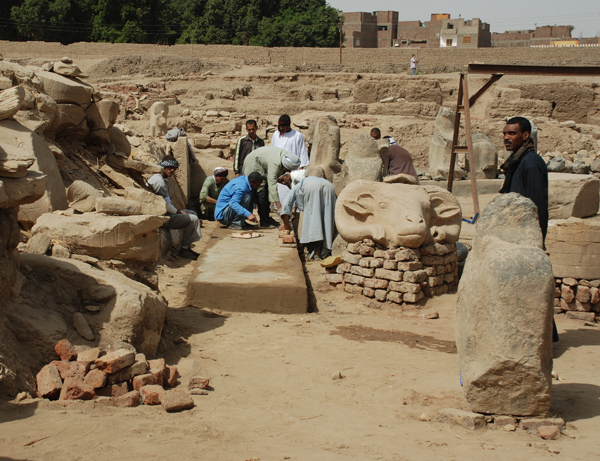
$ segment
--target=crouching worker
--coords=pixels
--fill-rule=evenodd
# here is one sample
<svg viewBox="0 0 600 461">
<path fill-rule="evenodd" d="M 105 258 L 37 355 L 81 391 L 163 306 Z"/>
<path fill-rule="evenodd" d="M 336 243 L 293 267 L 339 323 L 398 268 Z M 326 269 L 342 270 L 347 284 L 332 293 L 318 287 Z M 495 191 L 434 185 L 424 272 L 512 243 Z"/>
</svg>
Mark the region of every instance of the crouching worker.
<svg viewBox="0 0 600 461">
<path fill-rule="evenodd" d="M 224 226 L 228 226 L 232 229 L 239 230 L 250 227 L 244 222 L 247 220 L 257 224 L 257 217 L 252 213 L 253 205 L 253 196 L 263 182 L 263 178 L 259 172 L 253 172 L 246 176 L 239 176 L 231 181 L 224 187 L 219 195 L 215 209 L 215 219 Z"/>
<path fill-rule="evenodd" d="M 228 174 L 228 169 L 221 167 L 216 167 L 212 176 L 206 178 L 203 184 L 199 197 L 199 201 L 201 209 L 202 217 L 211 221 L 215 220 L 214 216 L 215 206 L 220 193 L 224 186 L 229 182 L 227 178 Z"/>
<path fill-rule="evenodd" d="M 318 260 L 327 257 L 331 252 L 335 231 L 335 221 L 334 217 L 336 197 L 333 185 L 324 178 L 310 176 L 303 179 L 291 189 L 283 204 L 280 214 L 283 221 L 282 229 L 291 230 L 290 220 L 292 209 L 295 202 L 297 210 L 303 211 L 299 225 L 300 243 L 306 246 L 308 250 L 308 258 Z M 282 177 L 282 183 L 289 186 L 291 182 L 291 176 L 287 174 Z"/>
<path fill-rule="evenodd" d="M 192 243 L 201 239 L 201 223 L 195 211 L 189 210 L 178 210 L 171 202 L 168 182 L 168 178 L 172 177 L 179 165 L 176 159 L 171 155 L 164 157 L 159 166 L 163 167 L 163 171 L 154 175 L 148 179 L 146 186 L 151 187 L 155 194 L 162 196 L 166 202 L 167 210 L 166 216 L 170 218 L 162 227 L 168 229 L 183 229 L 183 240 L 178 256 L 194 260 L 198 258 L 199 254 L 191 249 Z"/>
</svg>

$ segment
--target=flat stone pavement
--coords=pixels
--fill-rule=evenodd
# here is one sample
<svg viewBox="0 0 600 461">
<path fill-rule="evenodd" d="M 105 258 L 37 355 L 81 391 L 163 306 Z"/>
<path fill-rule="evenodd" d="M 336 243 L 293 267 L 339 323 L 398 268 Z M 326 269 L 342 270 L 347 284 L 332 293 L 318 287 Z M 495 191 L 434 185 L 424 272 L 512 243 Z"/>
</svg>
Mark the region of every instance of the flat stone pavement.
<svg viewBox="0 0 600 461">
<path fill-rule="evenodd" d="M 188 286 L 187 297 L 190 305 L 236 312 L 267 312 L 284 314 L 299 313 L 306 313 L 308 308 L 308 297 L 306 281 L 301 261 L 296 248 L 279 246 L 277 229 L 258 229 L 263 236 L 250 239 L 233 238 L 232 234 L 241 232 L 219 227 L 213 234 L 210 242 L 197 260 Z"/>
</svg>

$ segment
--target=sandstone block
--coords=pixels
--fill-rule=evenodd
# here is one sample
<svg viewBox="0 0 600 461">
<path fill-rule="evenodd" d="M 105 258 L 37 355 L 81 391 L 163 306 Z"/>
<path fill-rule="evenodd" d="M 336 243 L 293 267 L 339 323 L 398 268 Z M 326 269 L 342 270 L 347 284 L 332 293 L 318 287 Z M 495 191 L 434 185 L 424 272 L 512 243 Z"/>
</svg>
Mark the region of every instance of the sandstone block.
<svg viewBox="0 0 600 461">
<path fill-rule="evenodd" d="M 415 294 L 421 292 L 421 288 L 420 284 L 411 283 L 405 282 L 389 282 L 389 290 L 404 293 L 410 293 Z"/>
<path fill-rule="evenodd" d="M 389 282 L 385 279 L 365 279 L 364 284 L 365 288 L 381 289 L 386 290 L 388 286 Z"/>
<path fill-rule="evenodd" d="M 325 278 L 327 282 L 337 284 L 342 282 L 343 280 L 343 278 L 342 274 L 327 274 L 326 273 Z"/>
<path fill-rule="evenodd" d="M 178 389 L 173 390 L 169 390 L 164 392 L 161 397 L 160 400 L 163 407 L 167 412 L 179 411 L 191 408 L 195 405 L 190 394 Z"/>
<path fill-rule="evenodd" d="M 108 130 L 114 125 L 118 118 L 120 106 L 117 102 L 106 99 L 90 104 L 86 110 L 85 115 L 88 125 L 91 130 Z"/>
<path fill-rule="evenodd" d="M 343 252 L 341 256 L 343 261 L 353 265 L 358 265 L 361 259 L 360 255 L 350 253 L 346 251 L 347 252 Z"/>
<path fill-rule="evenodd" d="M 417 270 L 415 271 L 405 271 L 403 276 L 403 280 L 407 282 L 414 283 L 418 283 L 423 282 L 427 280 L 427 272 L 424 270 Z"/>
<path fill-rule="evenodd" d="M 362 286 L 364 285 L 365 277 L 360 276 L 353 274 L 347 273 L 345 274 L 344 275 L 344 281 L 350 284 Z"/>
<path fill-rule="evenodd" d="M 403 300 L 403 296 L 402 293 L 397 292 L 393 291 L 391 291 L 387 293 L 387 300 L 398 304 L 402 304 Z"/>
<path fill-rule="evenodd" d="M 88 372 L 83 379 L 84 383 L 89 385 L 96 389 L 104 387 L 106 384 L 107 378 L 107 374 L 102 371 L 97 369 L 93 369 Z"/>
<path fill-rule="evenodd" d="M 138 391 L 134 390 L 134 391 L 129 392 L 120 396 L 113 398 L 113 403 L 115 407 L 135 407 L 139 406 L 140 400 L 140 395 Z"/>
<path fill-rule="evenodd" d="M 77 353 L 73 345 L 67 339 L 59 340 L 55 346 L 55 351 L 59 356 L 61 360 L 65 360 L 69 361 L 77 359 Z"/>
<path fill-rule="evenodd" d="M 395 254 L 393 255 L 397 261 L 412 261 L 420 258 L 421 254 L 420 249 L 409 249 L 408 248 L 404 249 L 395 251 Z"/>
<path fill-rule="evenodd" d="M 393 260 L 385 260 L 383 263 L 383 269 L 394 271 L 398 270 L 397 269 L 397 261 Z"/>
<path fill-rule="evenodd" d="M 422 292 L 414 293 L 404 293 L 403 296 L 403 300 L 408 303 L 415 303 L 424 298 L 425 294 L 421 291 Z"/>
<path fill-rule="evenodd" d="M 44 91 L 54 99 L 58 104 L 65 103 L 70 103 L 82 106 L 87 106 L 91 100 L 94 89 L 92 86 L 75 79 L 68 78 L 57 74 L 43 71 L 37 71 L 36 76 L 44 83 Z"/>
<path fill-rule="evenodd" d="M 429 266 L 433 266 L 444 265 L 444 258 L 440 256 L 434 256 L 428 255 L 426 256 L 422 256 L 421 259 L 421 263 L 424 265 Z"/>
<path fill-rule="evenodd" d="M 567 319 L 571 319 L 584 321 L 589 322 L 594 322 L 595 318 L 595 314 L 596 313 L 592 312 L 567 311 L 565 315 Z"/>
<path fill-rule="evenodd" d="M 336 272 L 339 274 L 343 274 L 350 271 L 352 267 L 352 264 L 350 263 L 345 262 L 340 264 L 339 264 L 336 269 Z"/>
<path fill-rule="evenodd" d="M 135 352 L 125 349 L 119 349 L 104 356 L 97 359 L 94 363 L 96 364 L 97 368 L 110 374 L 113 374 L 134 363 L 135 361 Z"/>
<path fill-rule="evenodd" d="M 402 272 L 378 268 L 379 269 L 375 269 L 375 276 L 376 278 L 388 280 L 397 282 L 402 281 L 403 277 L 403 273 Z"/>
<path fill-rule="evenodd" d="M 378 301 L 383 302 L 386 300 L 387 296 L 387 290 L 380 289 L 376 289 L 375 292 L 375 297 Z"/>
<path fill-rule="evenodd" d="M 374 268 L 379 268 L 383 267 L 384 261 L 384 259 L 382 258 L 375 258 L 371 260 L 370 263 L 369 267 Z"/>
<path fill-rule="evenodd" d="M 362 295 L 366 297 L 373 298 L 375 297 L 375 291 L 371 288 L 364 288 L 362 291 Z"/>
<path fill-rule="evenodd" d="M 569 277 L 565 277 L 564 279 L 563 277 L 562 283 L 570 287 L 575 287 L 578 285 L 578 281 L 576 279 Z"/>
<path fill-rule="evenodd" d="M 535 432 L 541 427 L 547 426 L 551 426 L 556 427 L 560 429 L 565 426 L 565 421 L 561 418 L 527 418 L 521 420 L 521 428 L 527 431 Z"/>
<path fill-rule="evenodd" d="M 428 280 L 428 285 L 431 287 L 436 287 L 442 285 L 444 281 L 444 278 L 441 274 L 440 276 L 428 277 L 427 282 Z"/>
<path fill-rule="evenodd" d="M 363 277 L 373 277 L 375 274 L 375 269 L 371 268 L 365 268 L 358 266 L 353 266 L 351 270 L 351 274 L 357 275 Z"/>
<path fill-rule="evenodd" d="M 372 247 L 367 245 L 361 245 L 360 249 L 359 250 L 359 254 L 364 257 L 374 256 L 373 255 L 375 251 L 375 248 Z"/>
<path fill-rule="evenodd" d="M 566 303 L 570 303 L 574 301 L 575 297 L 575 293 L 571 287 L 565 284 L 563 284 L 561 288 L 561 297 Z"/>
<path fill-rule="evenodd" d="M 397 265 L 398 272 L 399 271 L 414 271 L 419 270 L 423 267 L 423 263 L 419 261 L 399 261 Z"/>
<path fill-rule="evenodd" d="M 21 86 L 13 86 L 13 87 L 0 91 L 0 120 L 10 118 L 19 111 L 25 99 L 25 89 Z"/>
<path fill-rule="evenodd" d="M 162 386 L 158 385 L 147 385 L 140 388 L 139 392 L 144 405 L 157 405 L 161 404 L 161 395 L 165 392 Z"/>
<path fill-rule="evenodd" d="M 89 400 L 93 399 L 95 395 L 94 389 L 91 385 L 83 383 L 83 381 L 76 378 L 68 378 L 64 380 L 64 382 L 60 394 L 59 400 L 74 400 L 78 399 L 83 400 Z"/>
<path fill-rule="evenodd" d="M 0 177 L 18 178 L 27 176 L 27 170 L 35 163 L 35 158 L 33 154 L 16 146 L 6 144 L 0 147 Z"/>
<path fill-rule="evenodd" d="M 589 303 L 591 299 L 591 292 L 589 287 L 583 286 L 581 285 L 577 287 L 576 300 L 582 303 Z"/>
<path fill-rule="evenodd" d="M 517 424 L 517 419 L 511 416 L 508 416 L 498 415 L 494 417 L 494 424 L 495 428 L 503 428 L 507 425 L 511 425 L 516 426 Z"/>
<path fill-rule="evenodd" d="M 371 261 L 375 259 L 376 258 L 370 257 L 362 257 L 359 262 L 359 266 L 365 268 L 369 268 L 370 266 Z"/>
<path fill-rule="evenodd" d="M 481 414 L 450 408 L 439 410 L 438 415 L 439 420 L 443 422 L 448 422 L 452 424 L 464 427 L 464 428 L 474 430 L 484 428 L 486 425 L 485 417 Z"/>
<path fill-rule="evenodd" d="M 207 124 L 202 127 L 202 133 L 205 134 L 221 133 L 232 132 L 237 132 L 241 131 L 241 122 L 237 121 L 230 121 L 214 124 Z"/>
<path fill-rule="evenodd" d="M 356 242 L 354 243 L 349 243 L 347 246 L 347 251 L 350 253 L 354 254 L 358 254 L 360 251 L 360 247 L 362 246 L 361 242 Z"/>
<path fill-rule="evenodd" d="M 101 198 L 98 198 L 95 203 L 96 212 L 112 215 L 119 215 L 123 216 L 138 215 L 142 213 L 142 205 L 140 202 L 132 200 L 128 200 L 121 197 L 105 197 Z"/>
<path fill-rule="evenodd" d="M 62 388 L 63 383 L 58 370 L 54 365 L 45 365 L 37 375 L 36 378 L 38 392 L 43 398 L 54 399 L 58 398 Z"/>
<path fill-rule="evenodd" d="M 566 219 L 573 217 L 583 218 L 595 215 L 598 211 L 600 202 L 599 198 L 600 184 L 600 180 L 591 175 L 587 175 L 562 173 L 549 173 L 548 178 L 549 219 Z"/>
<path fill-rule="evenodd" d="M 599 289 L 595 287 L 591 287 L 590 290 L 590 301 L 592 304 L 596 304 L 600 302 L 600 291 Z"/>
</svg>

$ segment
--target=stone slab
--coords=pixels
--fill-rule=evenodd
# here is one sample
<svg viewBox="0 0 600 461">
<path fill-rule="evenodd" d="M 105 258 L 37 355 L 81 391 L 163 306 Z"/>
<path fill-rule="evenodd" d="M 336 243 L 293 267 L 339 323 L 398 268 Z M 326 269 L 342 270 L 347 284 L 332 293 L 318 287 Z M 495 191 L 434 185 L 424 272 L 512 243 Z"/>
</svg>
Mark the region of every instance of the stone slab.
<svg viewBox="0 0 600 461">
<path fill-rule="evenodd" d="M 307 313 L 308 303 L 307 287 L 301 262 L 296 249 L 278 246 L 278 230 L 259 229 L 263 237 L 248 239 L 233 238 L 231 235 L 238 232 L 227 229 L 217 229 L 206 249 L 197 260 L 188 288 L 188 303 L 197 307 L 205 307 L 237 312 Z"/>
</svg>

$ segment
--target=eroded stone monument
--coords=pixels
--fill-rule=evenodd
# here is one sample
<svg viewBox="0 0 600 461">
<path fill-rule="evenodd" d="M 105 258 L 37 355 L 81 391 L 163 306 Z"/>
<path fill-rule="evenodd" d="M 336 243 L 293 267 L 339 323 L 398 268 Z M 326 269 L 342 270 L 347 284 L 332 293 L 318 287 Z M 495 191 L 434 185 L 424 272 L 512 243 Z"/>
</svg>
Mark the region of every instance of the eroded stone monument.
<svg viewBox="0 0 600 461">
<path fill-rule="evenodd" d="M 169 109 L 168 105 L 164 102 L 155 102 L 150 108 L 149 112 L 150 114 L 150 136 L 154 136 L 158 137 L 163 136 L 168 132 L 167 120 Z"/>
<path fill-rule="evenodd" d="M 509 193 L 498 197 L 486 207 L 477 224 L 477 232 L 459 284 L 455 324 L 455 334 L 460 366 L 460 372 L 466 398 L 474 412 L 518 416 L 546 414 L 550 407 L 551 394 L 553 297 L 555 284 L 550 260 L 543 250 L 541 232 L 537 219 L 537 210 L 533 202 L 515 193 Z"/>
<path fill-rule="evenodd" d="M 333 182 L 335 189 L 336 195 L 339 195 L 346 185 L 356 180 L 360 179 L 374 181 L 381 181 L 383 164 L 377 143 L 372 137 L 367 134 L 359 134 L 353 138 L 350 148 L 340 172 L 334 176 Z"/>
</svg>

